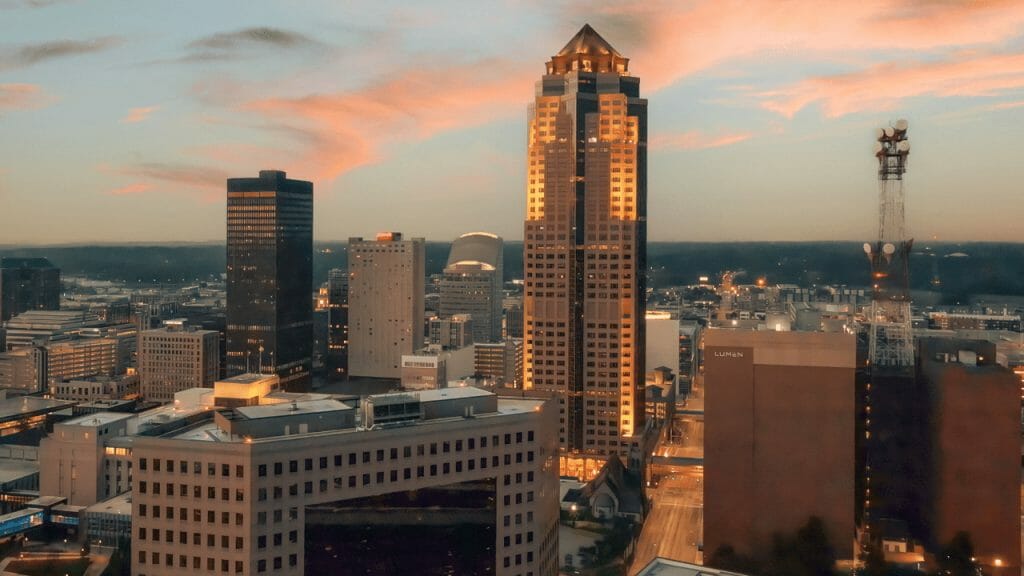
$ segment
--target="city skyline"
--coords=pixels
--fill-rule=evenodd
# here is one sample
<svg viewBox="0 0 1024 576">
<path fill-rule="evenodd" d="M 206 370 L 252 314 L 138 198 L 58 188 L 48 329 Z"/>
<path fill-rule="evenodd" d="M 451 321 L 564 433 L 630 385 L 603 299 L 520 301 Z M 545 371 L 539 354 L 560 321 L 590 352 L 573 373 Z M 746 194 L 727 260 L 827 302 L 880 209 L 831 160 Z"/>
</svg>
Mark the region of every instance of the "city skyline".
<svg viewBox="0 0 1024 576">
<path fill-rule="evenodd" d="M 812 2 L 687 5 L 623 2 L 595 7 L 585 3 L 408 6 L 387 2 L 343 8 L 324 2 L 296 11 L 281 3 L 257 2 L 243 15 L 219 6 L 205 7 L 200 19 L 186 9 L 166 15 L 153 4 L 128 12 L 84 3 L 0 0 L 0 16 L 8 24 L 0 51 L 0 127 L 8 136 L 0 144 L 0 244 L 215 241 L 223 237 L 223 185 L 227 177 L 274 167 L 316 184 L 318 209 L 314 237 L 321 242 L 395 229 L 433 240 L 451 240 L 450 221 L 472 219 L 474 226 L 519 242 L 526 180 L 524 113 L 547 52 L 587 22 L 635 63 L 631 68 L 657 105 L 651 108 L 650 231 L 651 241 L 812 240 L 869 240 L 875 234 L 872 140 L 875 127 L 905 116 L 915 128 L 915 139 L 907 203 L 910 235 L 921 239 L 1021 241 L 1014 221 L 1024 202 L 1012 192 L 1023 168 L 1012 158 L 1024 125 L 1023 6 L 1008 1 L 966 5 L 869 2 L 825 7 Z"/>
</svg>

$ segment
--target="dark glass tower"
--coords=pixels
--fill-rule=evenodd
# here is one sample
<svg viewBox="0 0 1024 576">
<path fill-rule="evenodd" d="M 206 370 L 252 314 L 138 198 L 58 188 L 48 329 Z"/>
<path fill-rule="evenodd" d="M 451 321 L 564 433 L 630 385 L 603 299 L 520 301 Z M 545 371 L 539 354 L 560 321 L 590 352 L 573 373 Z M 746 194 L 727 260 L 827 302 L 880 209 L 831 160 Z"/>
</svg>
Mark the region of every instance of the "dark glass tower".
<svg viewBox="0 0 1024 576">
<path fill-rule="evenodd" d="M 284 171 L 260 171 L 259 178 L 237 178 L 227 180 L 227 376 L 248 372 L 276 373 L 281 379 L 282 388 L 291 391 L 303 391 L 311 388 L 313 332 L 312 297 L 312 259 L 313 187 L 311 182 L 287 179 Z"/>
<path fill-rule="evenodd" d="M 60 292 L 60 269 L 55 267 L 46 258 L 2 258 L 0 262 L 0 322 L 4 322 L 21 313 L 32 310 L 59 310 Z"/>
<path fill-rule="evenodd" d="M 535 100 L 529 111 L 527 197 L 524 255 L 524 388 L 552 392 L 560 396 L 561 473 L 591 479 L 610 455 L 627 456 L 634 441 L 644 431 L 644 400 L 647 101 L 639 95 L 639 79 L 628 73 L 628 61 L 587 24 L 547 64 L 547 72 L 537 84 Z"/>
</svg>

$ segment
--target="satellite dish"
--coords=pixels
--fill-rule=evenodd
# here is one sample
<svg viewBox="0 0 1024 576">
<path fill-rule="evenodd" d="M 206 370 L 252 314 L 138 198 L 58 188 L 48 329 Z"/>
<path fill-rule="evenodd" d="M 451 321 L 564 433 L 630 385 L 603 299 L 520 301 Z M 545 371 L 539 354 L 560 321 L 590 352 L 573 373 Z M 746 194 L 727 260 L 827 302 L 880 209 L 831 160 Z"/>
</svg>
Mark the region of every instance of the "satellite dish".
<svg viewBox="0 0 1024 576">
<path fill-rule="evenodd" d="M 891 127 L 885 127 L 884 130 L 885 135 L 888 139 L 893 137 L 895 133 L 895 129 Z"/>
<path fill-rule="evenodd" d="M 904 119 L 900 119 L 895 122 L 894 127 L 896 131 L 901 132 L 906 132 L 908 128 L 908 122 Z"/>
<path fill-rule="evenodd" d="M 891 255 L 895 253 L 895 248 L 894 244 L 890 243 L 885 243 L 883 247 L 883 253 L 887 255 Z"/>
<path fill-rule="evenodd" d="M 877 133 L 877 139 L 880 141 L 884 139 L 885 137 L 885 132 L 884 128 L 878 128 Z"/>
<path fill-rule="evenodd" d="M 876 142 L 874 146 L 874 154 L 877 156 L 881 154 L 883 150 L 883 146 L 881 142 Z"/>
<path fill-rule="evenodd" d="M 872 247 L 870 243 L 864 243 L 863 245 L 863 249 L 866 254 L 870 254 L 872 251 Z"/>
<path fill-rule="evenodd" d="M 900 140 L 897 145 L 897 150 L 904 153 L 909 152 L 910 148 L 909 140 Z"/>
</svg>

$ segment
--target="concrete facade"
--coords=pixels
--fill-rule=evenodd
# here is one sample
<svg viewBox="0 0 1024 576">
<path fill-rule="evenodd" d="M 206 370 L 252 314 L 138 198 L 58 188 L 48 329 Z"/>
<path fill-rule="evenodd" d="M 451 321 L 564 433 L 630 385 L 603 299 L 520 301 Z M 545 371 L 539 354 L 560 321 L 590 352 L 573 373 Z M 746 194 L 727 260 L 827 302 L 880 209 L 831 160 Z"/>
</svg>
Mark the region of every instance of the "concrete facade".
<svg viewBox="0 0 1024 576">
<path fill-rule="evenodd" d="M 169 322 L 166 327 L 142 332 L 140 336 L 139 367 L 141 395 L 147 400 L 162 402 L 172 401 L 176 392 L 195 387 L 212 387 L 219 374 L 219 332 L 211 330 L 192 330 L 184 322 Z"/>
<path fill-rule="evenodd" d="M 179 573 L 185 569 L 198 574 L 304 574 L 307 506 L 493 478 L 495 487 L 495 574 L 553 576 L 557 573 L 558 477 L 555 405 L 539 400 L 497 399 L 474 388 L 372 397 L 364 407 L 379 418 L 413 406 L 416 417 L 391 426 L 377 425 L 371 430 L 353 427 L 302 433 L 263 437 L 230 435 L 214 421 L 161 437 L 135 438 L 133 457 L 136 471 L 133 511 L 132 573 L 141 576 Z M 295 411 L 278 416 L 308 422 L 323 410 L 297 400 Z M 334 403 L 329 412 L 343 412 L 342 404 L 334 400 L 316 400 Z"/>
<path fill-rule="evenodd" d="M 705 483 L 704 546 L 709 556 L 722 545 L 731 545 L 738 553 L 764 557 L 770 554 L 774 534 L 792 534 L 814 516 L 821 517 L 839 559 L 852 558 L 854 533 L 855 338 L 852 334 L 752 331 L 709 329 L 705 335 Z"/>
<path fill-rule="evenodd" d="M 383 233 L 374 240 L 350 238 L 348 243 L 349 295 L 349 372 L 354 377 L 401 378 L 401 357 L 422 348 L 424 340 L 423 332 L 425 275 L 425 246 L 422 237 L 403 241 L 401 233 Z"/>
</svg>

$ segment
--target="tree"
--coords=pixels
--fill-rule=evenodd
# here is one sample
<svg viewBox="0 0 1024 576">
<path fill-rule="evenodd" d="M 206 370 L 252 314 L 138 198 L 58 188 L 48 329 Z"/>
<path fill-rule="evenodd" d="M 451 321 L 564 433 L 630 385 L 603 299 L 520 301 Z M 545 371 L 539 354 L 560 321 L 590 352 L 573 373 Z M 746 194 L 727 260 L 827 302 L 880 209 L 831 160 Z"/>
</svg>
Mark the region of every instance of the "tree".
<svg viewBox="0 0 1024 576">
<path fill-rule="evenodd" d="M 946 576 L 979 576 L 978 566 L 974 559 L 974 551 L 970 533 L 960 531 L 941 549 L 937 559 L 938 569 L 937 575 Z"/>
<path fill-rule="evenodd" d="M 794 538 L 776 534 L 774 541 L 772 558 L 766 572 L 770 576 L 833 576 L 836 557 L 821 519 L 813 515 L 804 526 L 799 529 Z"/>
<path fill-rule="evenodd" d="M 711 555 L 706 562 L 707 565 L 722 570 L 747 574 L 759 574 L 761 570 L 759 565 L 751 558 L 737 553 L 732 545 L 724 544 L 718 547 Z"/>
</svg>

